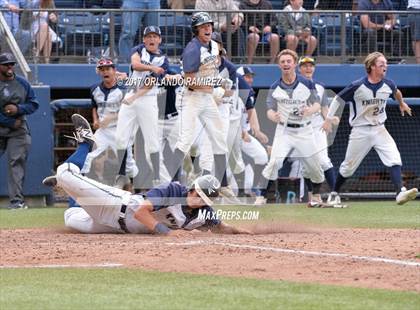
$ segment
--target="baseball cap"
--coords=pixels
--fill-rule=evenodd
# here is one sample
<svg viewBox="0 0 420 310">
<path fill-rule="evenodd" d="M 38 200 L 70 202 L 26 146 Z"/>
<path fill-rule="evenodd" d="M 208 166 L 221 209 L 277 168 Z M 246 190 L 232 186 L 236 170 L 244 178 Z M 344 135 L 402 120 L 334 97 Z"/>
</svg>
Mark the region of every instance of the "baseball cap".
<svg viewBox="0 0 420 310">
<path fill-rule="evenodd" d="M 237 69 L 237 73 L 241 75 L 242 76 L 250 74 L 251 75 L 255 75 L 255 74 L 252 69 L 248 66 L 242 66 Z"/>
<path fill-rule="evenodd" d="M 112 60 L 113 59 L 107 58 L 101 58 L 97 63 L 97 68 L 106 67 L 114 67 L 115 69 L 115 65 Z"/>
<path fill-rule="evenodd" d="M 299 63 L 299 66 L 304 64 L 307 63 L 312 63 L 310 64 L 315 65 L 316 63 L 314 58 L 306 56 L 302 56 L 299 60 L 298 65 Z"/>
<path fill-rule="evenodd" d="M 10 64 L 16 64 L 16 61 L 14 57 L 11 53 L 3 53 L 1 54 L 0 55 L 0 63 L 1 65 Z"/>
<path fill-rule="evenodd" d="M 161 36 L 161 31 L 159 27 L 157 26 L 149 26 L 144 29 L 143 36 L 145 36 L 151 33 L 154 33 L 160 36 Z"/>
</svg>

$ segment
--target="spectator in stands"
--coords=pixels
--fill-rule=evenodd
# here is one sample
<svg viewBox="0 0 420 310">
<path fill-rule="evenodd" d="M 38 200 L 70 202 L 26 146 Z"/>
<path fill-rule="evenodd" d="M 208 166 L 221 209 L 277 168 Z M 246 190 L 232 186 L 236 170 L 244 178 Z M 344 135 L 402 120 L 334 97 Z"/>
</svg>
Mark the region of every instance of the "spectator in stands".
<svg viewBox="0 0 420 310">
<path fill-rule="evenodd" d="M 196 0 L 167 0 L 168 7 L 172 9 L 177 9 L 181 10 L 188 9 L 194 9 L 196 2 Z"/>
<path fill-rule="evenodd" d="M 227 22 L 227 13 L 221 13 L 209 12 L 210 15 L 214 23 L 214 27 L 213 31 L 221 32 L 224 43 L 226 43 L 226 34 L 228 27 L 228 23 L 230 23 L 231 30 L 232 34 L 232 46 L 231 44 L 232 55 L 239 56 L 245 56 L 245 47 L 244 43 L 245 39 L 245 36 L 241 28 L 241 25 L 244 19 L 244 15 L 239 12 L 239 8 L 237 4 L 234 0 L 197 0 L 196 3 L 195 9 L 200 11 L 204 11 L 208 12 L 213 10 L 238 11 L 238 14 L 232 13 L 231 16 L 231 20 Z"/>
<path fill-rule="evenodd" d="M 10 29 L 13 34 L 16 34 L 19 29 L 19 16 L 20 8 L 26 7 L 25 6 L 26 1 L 22 0 L 0 0 L 0 8 L 5 8 L 9 9 L 10 12 L 3 12 L 3 15 Z"/>
<path fill-rule="evenodd" d="M 31 31 L 33 36 L 33 40 L 36 41 L 36 52 L 35 56 L 38 57 L 42 54 L 44 58 L 44 63 L 49 63 L 52 47 L 52 42 L 57 41 L 57 35 L 49 25 L 51 23 L 57 23 L 57 14 L 53 12 L 49 11 L 33 11 L 33 18 L 31 27 Z M 34 0 L 31 4 L 31 8 L 48 9 L 55 9 L 54 0 Z"/>
<path fill-rule="evenodd" d="M 365 51 L 369 52 L 378 50 L 377 42 L 379 37 L 384 42 L 391 42 L 392 46 L 392 40 L 396 35 L 395 31 L 393 34 L 393 29 L 396 22 L 395 16 L 392 14 L 377 14 L 373 13 L 371 14 L 362 14 L 360 17 L 361 24 L 363 29 L 363 33 L 362 42 L 366 42 Z M 393 11 L 393 5 L 391 0 L 358 0 L 358 10 L 365 11 Z"/>
<path fill-rule="evenodd" d="M 420 64 L 420 1 L 418 0 L 409 0 L 408 3 L 407 9 L 414 12 L 418 12 L 415 14 L 410 14 L 409 17 L 409 21 L 410 25 L 412 42 L 416 60 L 416 63 Z"/>
<path fill-rule="evenodd" d="M 290 4 L 285 7 L 283 11 L 287 12 L 290 11 L 300 11 L 296 13 L 282 13 L 278 15 L 279 22 L 283 30 L 286 34 L 287 49 L 292 49 L 290 50 L 296 51 L 299 41 L 303 41 L 307 44 L 306 55 L 311 56 L 315 50 L 317 46 L 317 40 L 311 33 L 311 16 L 307 13 L 302 13 L 306 10 L 303 7 L 303 0 L 290 0 Z"/>
<path fill-rule="evenodd" d="M 7 152 L 8 162 L 8 186 L 10 202 L 9 209 L 23 209 L 27 208 L 24 201 L 23 190 L 23 185 L 25 174 L 25 167 L 31 140 L 28 127 L 26 120 L 26 115 L 31 114 L 37 110 L 39 106 L 33 90 L 27 80 L 14 74 L 14 66 L 16 62 L 12 54 L 8 53 L 0 54 L 0 157 Z"/>
<path fill-rule="evenodd" d="M 143 11 L 134 12 L 126 11 L 122 15 L 123 24 L 119 42 L 119 49 L 120 59 L 125 62 L 129 62 L 131 59 L 131 50 L 134 45 L 134 41 L 137 31 L 139 30 L 140 24 L 144 27 L 152 25 L 159 25 L 159 20 L 157 12 L 141 12 Z M 137 9 L 152 10 L 156 10 L 160 9 L 160 0 L 124 0 L 121 8 L 127 10 Z"/>
<path fill-rule="evenodd" d="M 247 63 L 252 64 L 259 40 L 270 45 L 270 63 L 274 63 L 277 54 L 279 50 L 280 39 L 278 35 L 272 32 L 272 27 L 276 22 L 275 14 L 265 13 L 249 13 L 245 15 L 245 24 L 248 28 L 249 33 L 247 39 Z M 239 7 L 240 10 L 272 10 L 273 8 L 271 2 L 267 0 L 244 0 Z"/>
</svg>

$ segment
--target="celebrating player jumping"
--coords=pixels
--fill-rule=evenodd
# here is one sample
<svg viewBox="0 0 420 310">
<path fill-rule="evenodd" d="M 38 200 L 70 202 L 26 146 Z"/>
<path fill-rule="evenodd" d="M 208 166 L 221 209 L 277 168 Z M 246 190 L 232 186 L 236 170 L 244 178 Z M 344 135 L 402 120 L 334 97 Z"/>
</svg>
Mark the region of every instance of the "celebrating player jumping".
<svg viewBox="0 0 420 310">
<path fill-rule="evenodd" d="M 389 97 L 394 97 L 398 102 L 402 117 L 406 113 L 411 116 L 411 109 L 403 100 L 402 94 L 393 81 L 385 78 L 387 70 L 387 61 L 383 53 L 375 52 L 368 55 L 364 62 L 367 76 L 353 82 L 336 96 L 332 102 L 323 127 L 327 132 L 331 131 L 331 126 L 340 105 L 351 101 L 350 109 L 349 122 L 352 128 L 344 161 L 341 164 L 334 189 L 328 200 L 340 206 L 341 200 L 338 194 L 346 179 L 352 176 L 370 150 L 374 148 L 384 165 L 390 168 L 391 179 L 397 193 L 396 200 L 398 204 L 403 204 L 416 198 L 418 188 L 408 190 L 403 187 L 401 173 L 402 161 L 396 143 L 388 132 L 384 124 L 387 118 L 386 111 L 386 104 Z"/>
</svg>

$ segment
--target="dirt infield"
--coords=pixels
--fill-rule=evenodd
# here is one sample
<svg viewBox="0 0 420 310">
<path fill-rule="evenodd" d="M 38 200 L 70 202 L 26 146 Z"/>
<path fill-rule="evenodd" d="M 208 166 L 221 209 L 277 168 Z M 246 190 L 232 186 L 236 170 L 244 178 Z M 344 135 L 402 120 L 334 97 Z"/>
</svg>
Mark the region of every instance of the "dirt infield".
<svg viewBox="0 0 420 310">
<path fill-rule="evenodd" d="M 284 224 L 279 224 L 265 230 L 260 227 L 254 227 L 260 234 L 250 236 L 242 235 L 216 235 L 199 232 L 176 238 L 141 235 L 84 235 L 64 230 L 31 229 L 1 230 L 0 246 L 2 251 L 0 267 L 32 267 L 36 266 L 53 267 L 58 265 L 71 266 L 97 266 L 101 264 L 120 264 L 125 267 L 164 271 L 170 271 L 267 279 L 277 279 L 293 281 L 400 290 L 420 291 L 420 267 L 419 250 L 420 231 L 404 229 L 328 229 L 310 228 Z"/>
</svg>

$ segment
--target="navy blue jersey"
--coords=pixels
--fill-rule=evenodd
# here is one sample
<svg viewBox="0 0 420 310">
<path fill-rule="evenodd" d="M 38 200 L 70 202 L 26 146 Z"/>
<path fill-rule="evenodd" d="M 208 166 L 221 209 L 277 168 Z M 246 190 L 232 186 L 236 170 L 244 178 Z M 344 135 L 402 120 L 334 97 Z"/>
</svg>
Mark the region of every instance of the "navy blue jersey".
<svg viewBox="0 0 420 310">
<path fill-rule="evenodd" d="M 210 228 L 211 227 L 220 224 L 220 221 L 216 219 L 204 219 L 199 217 L 199 213 L 205 211 L 208 213 L 213 213 L 214 211 L 211 207 L 207 206 L 197 209 L 191 209 L 186 204 L 186 199 L 188 192 L 187 188 L 175 182 L 169 182 L 152 189 L 146 193 L 146 198 L 152 202 L 153 206 L 153 214 L 156 219 L 169 227 L 174 229 L 181 228 L 189 230 L 206 227 Z"/>
<path fill-rule="evenodd" d="M 37 110 L 39 106 L 39 104 L 32 88 L 28 81 L 21 77 L 16 75 L 14 79 L 9 81 L 0 81 L 0 125 L 7 127 L 13 127 L 17 117 L 25 118 L 25 115 L 31 114 Z M 3 113 L 3 105 L 8 103 L 15 104 L 18 108 L 17 114 L 13 116 L 8 116 Z"/>
</svg>

